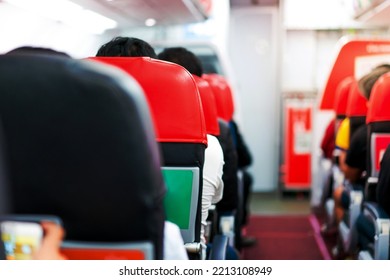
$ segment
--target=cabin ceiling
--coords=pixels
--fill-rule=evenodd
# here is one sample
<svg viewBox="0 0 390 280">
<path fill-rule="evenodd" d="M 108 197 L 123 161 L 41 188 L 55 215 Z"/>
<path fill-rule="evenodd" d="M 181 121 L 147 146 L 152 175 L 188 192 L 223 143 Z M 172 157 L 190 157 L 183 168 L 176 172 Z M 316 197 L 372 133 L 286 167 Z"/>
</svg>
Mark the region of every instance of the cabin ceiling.
<svg viewBox="0 0 390 280">
<path fill-rule="evenodd" d="M 208 11 L 204 8 L 213 1 L 210 0 L 70 0 L 73 2 L 93 11 L 97 12 L 118 22 L 119 28 L 123 28 L 137 26 L 144 26 L 146 19 L 151 18 L 155 19 L 157 25 L 175 25 L 189 23 L 199 22 L 207 19 Z M 231 7 L 250 6 L 271 6 L 278 5 L 279 0 L 230 0 Z"/>
<path fill-rule="evenodd" d="M 256 6 L 275 6 L 279 5 L 279 0 L 230 0 L 230 3 L 232 7 L 239 7 Z"/>
<path fill-rule="evenodd" d="M 151 18 L 155 19 L 157 25 L 173 25 L 180 24 L 203 21 L 207 18 L 207 13 L 201 3 L 207 2 L 209 1 L 195 0 L 71 0 L 71 1 L 91 10 L 117 21 L 119 28 L 123 28 L 135 26 L 144 26 L 146 19 Z"/>
<path fill-rule="evenodd" d="M 355 19 L 368 25 L 383 25 L 387 27 L 389 26 L 390 17 L 389 19 L 390 11 L 390 0 L 382 0 L 380 1 L 373 1 L 371 5 L 366 9 L 363 12 L 356 14 Z"/>
</svg>

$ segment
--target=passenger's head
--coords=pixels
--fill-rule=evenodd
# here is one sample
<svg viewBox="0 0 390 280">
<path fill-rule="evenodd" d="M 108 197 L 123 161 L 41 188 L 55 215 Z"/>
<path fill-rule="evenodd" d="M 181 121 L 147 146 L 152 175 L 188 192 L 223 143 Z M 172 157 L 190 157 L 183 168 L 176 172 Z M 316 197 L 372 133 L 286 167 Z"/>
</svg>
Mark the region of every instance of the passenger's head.
<svg viewBox="0 0 390 280">
<path fill-rule="evenodd" d="M 378 79 L 384 74 L 390 71 L 390 65 L 388 64 L 383 64 L 376 67 L 369 73 L 362 77 L 358 82 L 359 89 L 362 93 L 364 97 L 368 100 L 370 99 L 371 91 L 373 86 Z"/>
<path fill-rule="evenodd" d="M 53 49 L 49 48 L 39 47 L 26 46 L 22 46 L 14 49 L 6 53 L 7 55 L 9 54 L 13 55 L 18 54 L 25 54 L 32 55 L 30 54 L 47 55 L 55 55 L 65 57 L 70 57 L 69 55 L 63 52 L 57 51 Z"/>
<path fill-rule="evenodd" d="M 123 37 L 115 37 L 110 41 L 100 47 L 96 55 L 102 57 L 141 57 L 145 56 L 153 58 L 157 58 L 156 54 L 152 46 L 146 42 L 142 40 L 137 38 Z"/>
<path fill-rule="evenodd" d="M 203 73 L 203 69 L 202 65 L 200 61 L 195 54 L 188 50 L 182 47 L 173 47 L 171 48 L 165 48 L 158 56 L 159 59 L 172 62 L 180 65 L 187 69 L 190 73 L 198 76 L 201 77 Z"/>
</svg>

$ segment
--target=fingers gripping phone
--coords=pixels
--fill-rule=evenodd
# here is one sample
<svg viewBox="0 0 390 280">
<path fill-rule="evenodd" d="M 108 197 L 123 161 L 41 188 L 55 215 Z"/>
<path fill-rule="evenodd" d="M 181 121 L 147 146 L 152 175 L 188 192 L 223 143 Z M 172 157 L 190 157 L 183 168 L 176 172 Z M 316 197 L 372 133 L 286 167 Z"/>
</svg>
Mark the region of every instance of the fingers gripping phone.
<svg viewBox="0 0 390 280">
<path fill-rule="evenodd" d="M 60 223 L 57 219 L 52 217 L 32 216 L 26 216 L 10 215 L 12 216 L 0 217 L 0 232 L 3 250 L 3 259 L 10 260 L 27 260 L 32 259 L 35 251 L 40 247 L 44 233 L 43 229 L 40 223 L 41 221 L 46 220 L 53 221 L 60 224 Z"/>
</svg>

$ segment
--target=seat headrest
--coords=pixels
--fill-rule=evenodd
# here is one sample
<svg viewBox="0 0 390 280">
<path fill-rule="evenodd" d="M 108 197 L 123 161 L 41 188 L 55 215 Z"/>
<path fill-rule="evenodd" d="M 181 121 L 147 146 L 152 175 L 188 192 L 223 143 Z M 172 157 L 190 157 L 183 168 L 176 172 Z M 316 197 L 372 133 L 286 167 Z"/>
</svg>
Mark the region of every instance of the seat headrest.
<svg viewBox="0 0 390 280">
<path fill-rule="evenodd" d="M 366 116 L 367 112 L 367 101 L 359 90 L 357 81 L 353 81 L 350 87 L 350 91 L 347 104 L 347 108 L 346 115 L 349 117 L 355 117 Z"/>
<path fill-rule="evenodd" d="M 351 86 L 354 81 L 354 77 L 346 77 L 339 83 L 336 89 L 335 95 L 334 110 L 336 114 L 336 117 L 344 117 L 346 116 L 348 100 L 349 95 Z"/>
<path fill-rule="evenodd" d="M 215 97 L 218 117 L 228 122 L 232 120 L 234 112 L 234 103 L 231 88 L 227 81 L 223 76 L 216 74 L 205 74 L 201 77 L 209 82 Z"/>
<path fill-rule="evenodd" d="M 390 112 L 389 108 L 390 104 L 390 73 L 386 73 L 379 78 L 373 86 L 369 101 L 367 114 L 366 123 L 369 123 L 383 121 L 390 121 Z"/>
<path fill-rule="evenodd" d="M 91 57 L 89 59 L 116 66 L 133 76 L 142 87 L 147 99 L 155 126 L 156 138 L 158 142 L 202 143 L 207 145 L 206 130 L 204 116 L 199 93 L 196 83 L 190 73 L 184 68 L 176 64 L 147 57 Z"/>
<path fill-rule="evenodd" d="M 203 110 L 205 118 L 206 127 L 207 133 L 216 136 L 220 135 L 220 130 L 219 128 L 217 111 L 215 98 L 211 88 L 208 82 L 202 78 L 195 75 L 193 75 L 198 87 L 202 103 Z"/>
<path fill-rule="evenodd" d="M 165 187 L 160 169 L 161 164 L 159 148 L 156 142 L 148 106 L 141 88 L 136 81 L 118 69 L 90 62 L 51 56 L 5 55 L 0 57 L 0 117 L 6 157 L 8 179 L 12 192 L 11 196 L 13 213 L 42 214 L 58 215 L 63 221 L 66 232 L 66 238 L 76 240 L 105 241 L 130 241 L 144 239 L 153 240 L 161 258 L 162 240 L 157 240 L 162 236 L 163 218 L 161 197 L 165 194 Z M 150 224 L 156 224 L 155 229 L 151 229 Z"/>
</svg>

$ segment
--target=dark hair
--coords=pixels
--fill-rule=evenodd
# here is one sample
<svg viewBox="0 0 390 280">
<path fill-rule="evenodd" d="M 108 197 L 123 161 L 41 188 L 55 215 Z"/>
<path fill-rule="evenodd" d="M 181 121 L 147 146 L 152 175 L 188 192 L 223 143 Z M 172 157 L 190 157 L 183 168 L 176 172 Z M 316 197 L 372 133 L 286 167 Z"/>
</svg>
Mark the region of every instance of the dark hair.
<svg viewBox="0 0 390 280">
<path fill-rule="evenodd" d="M 169 48 L 165 48 L 158 56 L 159 59 L 172 62 L 180 65 L 187 69 L 190 73 L 198 76 L 201 77 L 203 73 L 203 68 L 201 62 L 195 54 L 188 50 L 182 47 L 173 47 Z"/>
<path fill-rule="evenodd" d="M 14 49 L 6 53 L 7 55 L 10 54 L 12 55 L 17 54 L 37 54 L 50 55 L 54 55 L 66 57 L 70 58 L 71 57 L 67 54 L 63 52 L 60 52 L 50 48 L 38 47 L 27 46 L 23 46 Z"/>
<path fill-rule="evenodd" d="M 384 74 L 390 71 L 390 65 L 388 64 L 383 64 L 376 67 L 369 73 L 364 76 L 360 79 L 359 78 L 358 85 L 359 89 L 367 100 L 369 100 L 371 93 L 372 88 L 376 81 Z"/>
<path fill-rule="evenodd" d="M 118 56 L 125 57 L 138 57 L 147 56 L 153 58 L 158 58 L 152 46 L 146 42 L 140 39 L 127 37 L 115 37 L 110 41 L 100 47 L 96 55 L 97 56 L 114 57 Z"/>
</svg>

